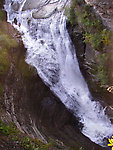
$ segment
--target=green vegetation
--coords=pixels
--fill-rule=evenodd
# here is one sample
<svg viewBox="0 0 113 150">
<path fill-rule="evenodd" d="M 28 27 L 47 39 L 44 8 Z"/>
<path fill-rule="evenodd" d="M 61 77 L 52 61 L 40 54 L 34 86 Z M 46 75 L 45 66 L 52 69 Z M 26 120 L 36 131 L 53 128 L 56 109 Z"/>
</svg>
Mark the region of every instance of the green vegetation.
<svg viewBox="0 0 113 150">
<path fill-rule="evenodd" d="M 18 130 L 17 129 L 14 124 L 15 123 L 10 123 L 10 125 L 8 125 L 2 121 L 0 121 L 0 134 L 2 134 L 8 136 L 10 140 L 16 141 L 20 144 L 19 145 L 23 147 L 27 150 L 54 150 L 55 146 L 58 149 L 62 149 L 53 141 L 55 140 L 50 140 L 50 143 L 46 144 L 41 141 L 42 140 L 37 139 L 33 139 L 29 137 L 28 137 L 23 134 Z"/>
<path fill-rule="evenodd" d="M 17 47 L 18 46 L 17 42 L 6 34 L 5 34 L 1 32 L 0 33 L 0 47 L 7 49 L 10 49 L 12 47 Z"/>
<path fill-rule="evenodd" d="M 7 15 L 5 11 L 0 9 L 0 21 L 5 21 L 7 17 Z"/>
<path fill-rule="evenodd" d="M 6 49 L 2 49 L 0 52 L 0 75 L 4 75 L 6 72 L 7 74 L 7 72 L 9 68 L 10 62 L 9 64 L 8 51 Z"/>
<path fill-rule="evenodd" d="M 93 49 L 96 50 L 100 51 L 101 50 L 102 52 L 103 45 L 107 45 L 110 44 L 111 40 L 110 42 L 110 31 L 105 29 L 102 30 L 102 31 L 98 33 L 98 32 L 93 34 L 91 33 L 86 32 L 84 35 L 85 39 L 85 41 L 84 39 L 85 43 L 90 43 Z"/>
<path fill-rule="evenodd" d="M 15 126 L 11 123 L 10 125 L 6 125 L 4 122 L 0 121 L 0 133 L 8 136 L 11 135 L 15 135 L 13 134 L 17 133 Z"/>
<path fill-rule="evenodd" d="M 107 74 L 105 66 L 105 62 L 107 59 L 106 54 L 101 54 L 98 56 L 99 62 L 99 64 L 97 68 L 97 76 L 100 81 L 101 85 L 102 86 L 106 84 L 108 80 L 107 78 Z"/>
<path fill-rule="evenodd" d="M 0 75 L 2 75 L 6 74 L 9 68 L 10 64 L 9 49 L 13 47 L 17 47 L 18 43 L 17 45 L 17 42 L 6 34 L 5 34 L 0 31 Z"/>
<path fill-rule="evenodd" d="M 93 64 L 93 63 L 89 66 L 92 68 L 91 72 L 94 76 L 94 79 L 98 79 L 99 82 L 102 87 L 104 87 L 108 81 L 107 75 L 107 71 L 105 63 L 107 59 L 107 57 L 105 53 L 103 54 L 101 54 L 96 57 L 98 58 L 96 58 L 98 63 L 97 64 Z"/>
<path fill-rule="evenodd" d="M 70 7 L 66 9 L 66 14 L 68 18 L 68 20 L 72 25 L 76 24 L 80 24 L 79 25 L 83 31 L 84 39 L 85 39 L 84 41 L 85 43 L 89 43 L 95 51 L 96 50 L 101 51 L 103 47 L 109 44 L 110 42 L 110 31 L 108 29 L 104 28 L 100 19 L 95 16 L 95 13 L 93 11 L 91 6 L 89 5 L 83 4 L 84 2 L 80 0 L 72 0 L 72 3 Z"/>
<path fill-rule="evenodd" d="M 79 0 L 72 0 L 72 2 L 70 8 L 66 7 L 68 8 L 65 8 L 65 15 L 67 16 L 67 20 L 73 25 L 75 25 L 76 15 L 75 10 L 75 6 L 78 5 L 79 5 Z"/>
</svg>

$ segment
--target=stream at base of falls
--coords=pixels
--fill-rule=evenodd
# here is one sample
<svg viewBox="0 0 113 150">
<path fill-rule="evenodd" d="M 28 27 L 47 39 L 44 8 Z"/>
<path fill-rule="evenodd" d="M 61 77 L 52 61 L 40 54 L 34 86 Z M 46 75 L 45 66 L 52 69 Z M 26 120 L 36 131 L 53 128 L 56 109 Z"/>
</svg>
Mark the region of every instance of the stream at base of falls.
<svg viewBox="0 0 113 150">
<path fill-rule="evenodd" d="M 69 2 L 66 0 L 46 0 L 42 2 L 41 0 L 33 0 L 32 2 L 29 0 L 6 0 L 5 6 L 5 10 L 7 11 L 8 18 L 8 22 L 14 25 L 15 28 L 21 33 L 23 42 L 26 48 L 27 48 L 26 61 L 29 65 L 34 66 L 37 70 L 38 74 L 43 81 L 50 89 L 62 102 L 75 116 L 75 117 L 79 118 L 79 122 L 82 123 L 83 127 L 81 130 L 82 133 L 92 141 L 102 146 L 106 146 L 103 142 L 105 138 L 112 136 L 113 130 L 113 126 L 110 121 L 107 115 L 105 115 L 105 111 L 99 102 L 96 102 L 93 98 L 90 93 L 87 85 L 80 71 L 78 61 L 76 55 L 75 49 L 69 36 L 66 27 L 66 16 L 64 16 L 63 7 Z M 15 19 L 17 23 L 15 25 L 14 21 Z"/>
</svg>

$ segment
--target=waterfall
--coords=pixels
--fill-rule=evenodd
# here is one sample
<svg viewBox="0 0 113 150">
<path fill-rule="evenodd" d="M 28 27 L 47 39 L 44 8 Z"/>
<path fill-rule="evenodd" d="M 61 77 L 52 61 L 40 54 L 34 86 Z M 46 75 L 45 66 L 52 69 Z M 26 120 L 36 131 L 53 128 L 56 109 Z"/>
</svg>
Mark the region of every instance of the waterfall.
<svg viewBox="0 0 113 150">
<path fill-rule="evenodd" d="M 55 95 L 57 95 L 67 108 L 71 110 L 75 116 L 79 118 L 79 121 L 83 124 L 82 133 L 96 143 L 104 146 L 103 143 L 104 138 L 111 136 L 113 132 L 113 126 L 111 123 L 109 118 L 105 115 L 104 108 L 100 104 L 100 103 L 93 100 L 86 83 L 80 71 L 76 55 L 75 50 L 66 28 L 66 18 L 63 12 L 63 8 L 67 1 L 68 0 L 53 0 L 45 1 L 41 4 L 41 0 L 38 0 L 39 5 L 36 7 L 33 3 L 33 7 L 27 0 L 11 0 L 13 1 L 6 0 L 5 9 L 8 14 L 8 22 L 12 23 L 16 29 L 18 29 L 22 36 L 22 39 L 27 50 L 26 58 L 26 62 L 36 68 L 39 75 L 45 83 L 53 91 Z M 41 14 L 41 9 L 49 14 L 49 18 L 47 15 L 45 18 L 45 13 Z M 14 5 L 18 5 L 18 9 L 14 10 Z M 17 20 L 17 25 L 14 24 L 15 17 Z M 25 9 L 28 5 L 30 9 Z M 50 7 L 51 7 L 53 11 L 50 11 Z M 32 16 L 35 12 L 35 17 Z"/>
</svg>

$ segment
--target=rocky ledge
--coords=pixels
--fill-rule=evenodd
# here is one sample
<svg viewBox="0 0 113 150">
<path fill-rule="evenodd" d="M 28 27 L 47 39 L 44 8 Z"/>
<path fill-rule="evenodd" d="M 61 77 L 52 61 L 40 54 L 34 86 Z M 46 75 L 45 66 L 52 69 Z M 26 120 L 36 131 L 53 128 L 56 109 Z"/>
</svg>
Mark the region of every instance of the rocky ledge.
<svg viewBox="0 0 113 150">
<path fill-rule="evenodd" d="M 111 0 L 85 0 L 86 2 L 87 3 L 92 6 L 93 6 L 97 14 L 98 13 L 100 15 L 102 19 L 104 24 L 107 25 L 113 32 L 113 1 Z"/>
</svg>

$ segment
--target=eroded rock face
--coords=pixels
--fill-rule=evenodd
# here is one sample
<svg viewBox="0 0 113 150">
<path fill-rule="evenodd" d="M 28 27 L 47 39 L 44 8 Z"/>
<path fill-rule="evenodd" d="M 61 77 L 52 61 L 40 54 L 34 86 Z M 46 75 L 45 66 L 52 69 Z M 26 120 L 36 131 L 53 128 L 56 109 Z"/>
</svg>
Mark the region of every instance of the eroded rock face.
<svg viewBox="0 0 113 150">
<path fill-rule="evenodd" d="M 105 25 L 107 25 L 113 32 L 113 1 L 111 0 L 85 0 L 86 2 L 87 3 L 93 6 L 96 11 L 101 17 Z"/>
</svg>

